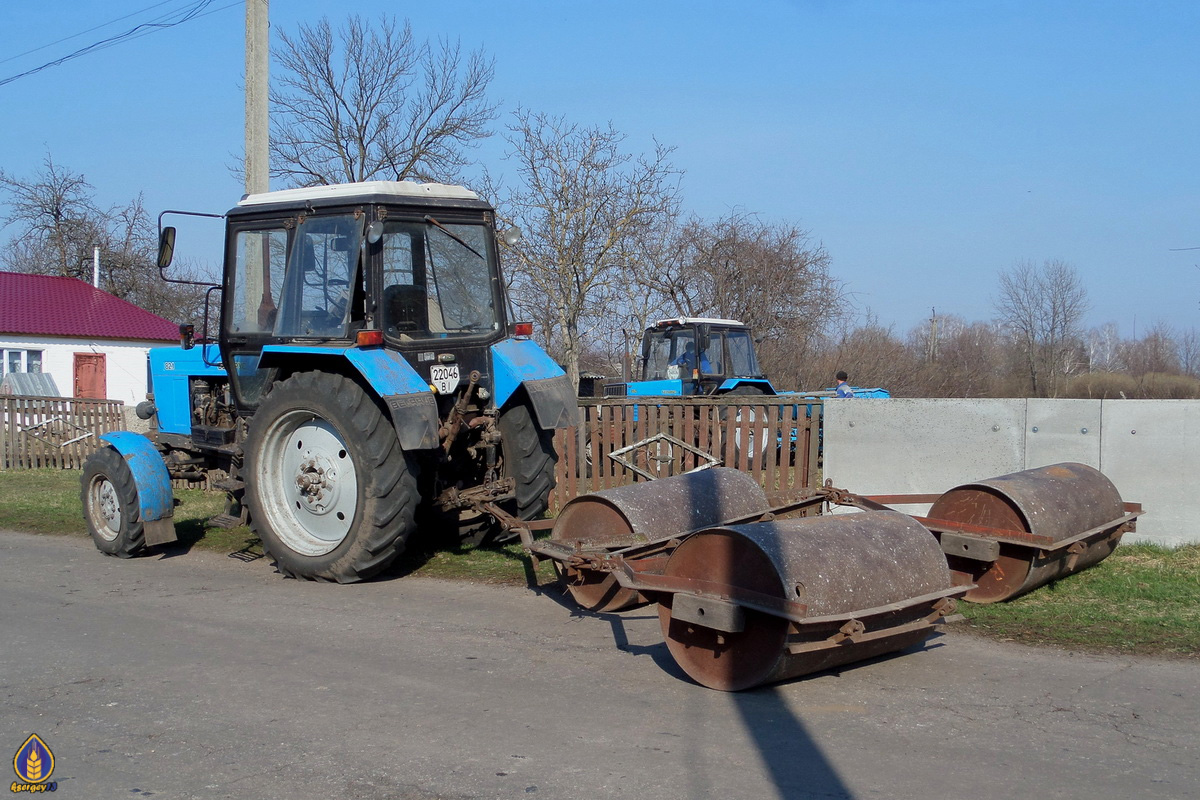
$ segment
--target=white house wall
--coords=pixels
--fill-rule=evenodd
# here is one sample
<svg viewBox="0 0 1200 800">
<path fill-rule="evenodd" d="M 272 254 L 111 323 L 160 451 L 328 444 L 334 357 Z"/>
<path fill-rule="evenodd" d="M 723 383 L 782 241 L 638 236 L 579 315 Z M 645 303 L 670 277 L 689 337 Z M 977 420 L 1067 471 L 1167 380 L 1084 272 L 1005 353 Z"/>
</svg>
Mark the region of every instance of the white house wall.
<svg viewBox="0 0 1200 800">
<path fill-rule="evenodd" d="M 74 386 L 74 354 L 105 354 L 107 399 L 124 401 L 128 406 L 143 401 L 147 392 L 147 354 L 150 347 L 164 346 L 172 343 L 166 342 L 159 344 L 144 342 L 109 340 L 80 341 L 60 337 L 39 338 L 7 335 L 0 337 L 0 348 L 8 349 L 43 350 L 42 372 L 51 374 L 62 395 L 71 396 Z"/>
</svg>

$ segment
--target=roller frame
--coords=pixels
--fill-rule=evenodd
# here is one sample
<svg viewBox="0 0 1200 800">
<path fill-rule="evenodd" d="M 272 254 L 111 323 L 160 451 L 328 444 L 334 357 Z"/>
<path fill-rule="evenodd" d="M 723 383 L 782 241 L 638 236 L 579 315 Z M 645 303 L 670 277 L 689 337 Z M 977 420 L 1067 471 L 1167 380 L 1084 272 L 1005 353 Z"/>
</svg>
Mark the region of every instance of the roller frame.
<svg viewBox="0 0 1200 800">
<path fill-rule="evenodd" d="M 1132 523 L 1145 513 L 1140 503 L 1124 501 L 1123 505 L 1124 515 L 1079 533 L 1058 539 L 1038 534 L 949 521 L 917 515 L 909 515 L 932 532 L 938 538 L 947 554 L 985 562 L 996 561 L 999 549 L 987 545 L 1005 543 L 1032 551 L 1031 558 L 1044 558 L 1052 556 L 1059 551 L 1106 537 L 1123 528 L 1122 533 L 1133 529 Z M 926 504 L 936 501 L 941 495 L 917 494 L 872 495 L 861 496 L 828 487 L 824 490 L 832 504 L 864 510 L 877 510 L 894 511 L 893 505 Z M 949 549 L 946 533 L 977 545 L 988 554 L 977 555 L 957 549 Z"/>
</svg>

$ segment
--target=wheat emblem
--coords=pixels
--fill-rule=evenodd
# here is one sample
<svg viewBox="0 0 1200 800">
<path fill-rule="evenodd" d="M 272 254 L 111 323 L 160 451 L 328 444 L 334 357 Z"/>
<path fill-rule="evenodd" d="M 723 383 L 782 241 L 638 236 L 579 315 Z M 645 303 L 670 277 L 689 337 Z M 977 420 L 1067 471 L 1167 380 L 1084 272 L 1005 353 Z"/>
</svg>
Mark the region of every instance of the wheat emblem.
<svg viewBox="0 0 1200 800">
<path fill-rule="evenodd" d="M 49 780 L 55 766 L 53 754 L 40 738 L 35 734 L 28 738 L 14 757 L 13 766 L 18 776 L 28 783 L 33 784 L 39 784 Z"/>
<path fill-rule="evenodd" d="M 26 768 L 25 775 L 27 780 L 34 783 L 39 782 L 41 778 L 42 766 L 42 761 L 35 748 L 31 748 L 26 761 Z"/>
</svg>

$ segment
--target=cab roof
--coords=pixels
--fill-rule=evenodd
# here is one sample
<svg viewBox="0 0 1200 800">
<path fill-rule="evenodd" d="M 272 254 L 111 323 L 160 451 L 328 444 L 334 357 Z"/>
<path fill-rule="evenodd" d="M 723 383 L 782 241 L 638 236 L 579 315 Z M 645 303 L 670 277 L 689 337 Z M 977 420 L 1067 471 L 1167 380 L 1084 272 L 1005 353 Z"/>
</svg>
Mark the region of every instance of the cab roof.
<svg viewBox="0 0 1200 800">
<path fill-rule="evenodd" d="M 304 187 L 244 195 L 233 212 L 253 211 L 275 206 L 296 208 L 307 205 L 312 207 L 341 205 L 359 202 L 390 203 L 405 205 L 444 205 L 475 208 L 491 208 L 475 192 L 461 186 L 437 183 L 424 183 L 412 181 L 367 181 L 361 182 Z"/>
<path fill-rule="evenodd" d="M 354 183 L 313 186 L 262 193 L 245 195 L 237 205 L 241 206 L 293 202 L 308 200 L 343 199 L 368 195 L 391 196 L 407 199 L 414 198 L 468 199 L 475 200 L 480 199 L 476 193 L 461 186 L 436 183 L 422 183 L 411 181 L 367 181 Z"/>
<path fill-rule="evenodd" d="M 733 319 L 698 317 L 676 317 L 657 321 L 650 327 L 652 329 L 699 324 L 717 325 L 735 327 L 746 327 L 745 323 Z"/>
</svg>

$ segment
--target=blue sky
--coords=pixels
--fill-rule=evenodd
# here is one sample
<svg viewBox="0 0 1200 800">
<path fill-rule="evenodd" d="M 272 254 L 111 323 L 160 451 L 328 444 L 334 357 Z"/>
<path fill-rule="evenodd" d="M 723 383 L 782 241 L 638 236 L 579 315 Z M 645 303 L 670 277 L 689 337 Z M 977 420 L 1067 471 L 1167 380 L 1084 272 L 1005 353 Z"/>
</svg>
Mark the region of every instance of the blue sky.
<svg viewBox="0 0 1200 800">
<path fill-rule="evenodd" d="M 304 0 L 275 0 L 271 25 L 284 31 L 327 14 L 336 23 L 347 13 L 407 15 L 418 38 L 457 37 L 467 50 L 482 46 L 497 61 L 493 93 L 507 111 L 520 104 L 586 124 L 614 123 L 634 150 L 649 151 L 654 139 L 677 148 L 672 161 L 683 170 L 684 207 L 708 218 L 739 209 L 803 226 L 830 251 L 835 274 L 848 284 L 858 309 L 903 333 L 936 310 L 975 320 L 991 319 L 998 272 L 1021 260 L 1063 259 L 1079 268 L 1092 303 L 1088 324 L 1116 323 L 1127 338 L 1157 322 L 1192 329 L 1200 317 L 1200 251 L 1171 251 L 1200 244 L 1200 4 L 1193 2 L 784 2 L 444 2 L 400 4 L 363 0 L 350 7 Z M 104 203 L 121 203 L 144 191 L 147 207 L 224 211 L 243 191 L 227 168 L 242 157 L 243 4 L 214 0 L 205 17 L 76 59 L 0 87 L 0 168 L 18 175 L 32 175 L 48 150 L 58 163 L 85 174 Z M 117 0 L 102 4 L 64 0 L 54 4 L 4 3 L 0 8 L 0 81 L 195 0 Z M 479 148 L 479 158 L 503 173 L 499 137 Z M 126 15 L 130 18 L 25 55 L 19 55 Z"/>
</svg>

